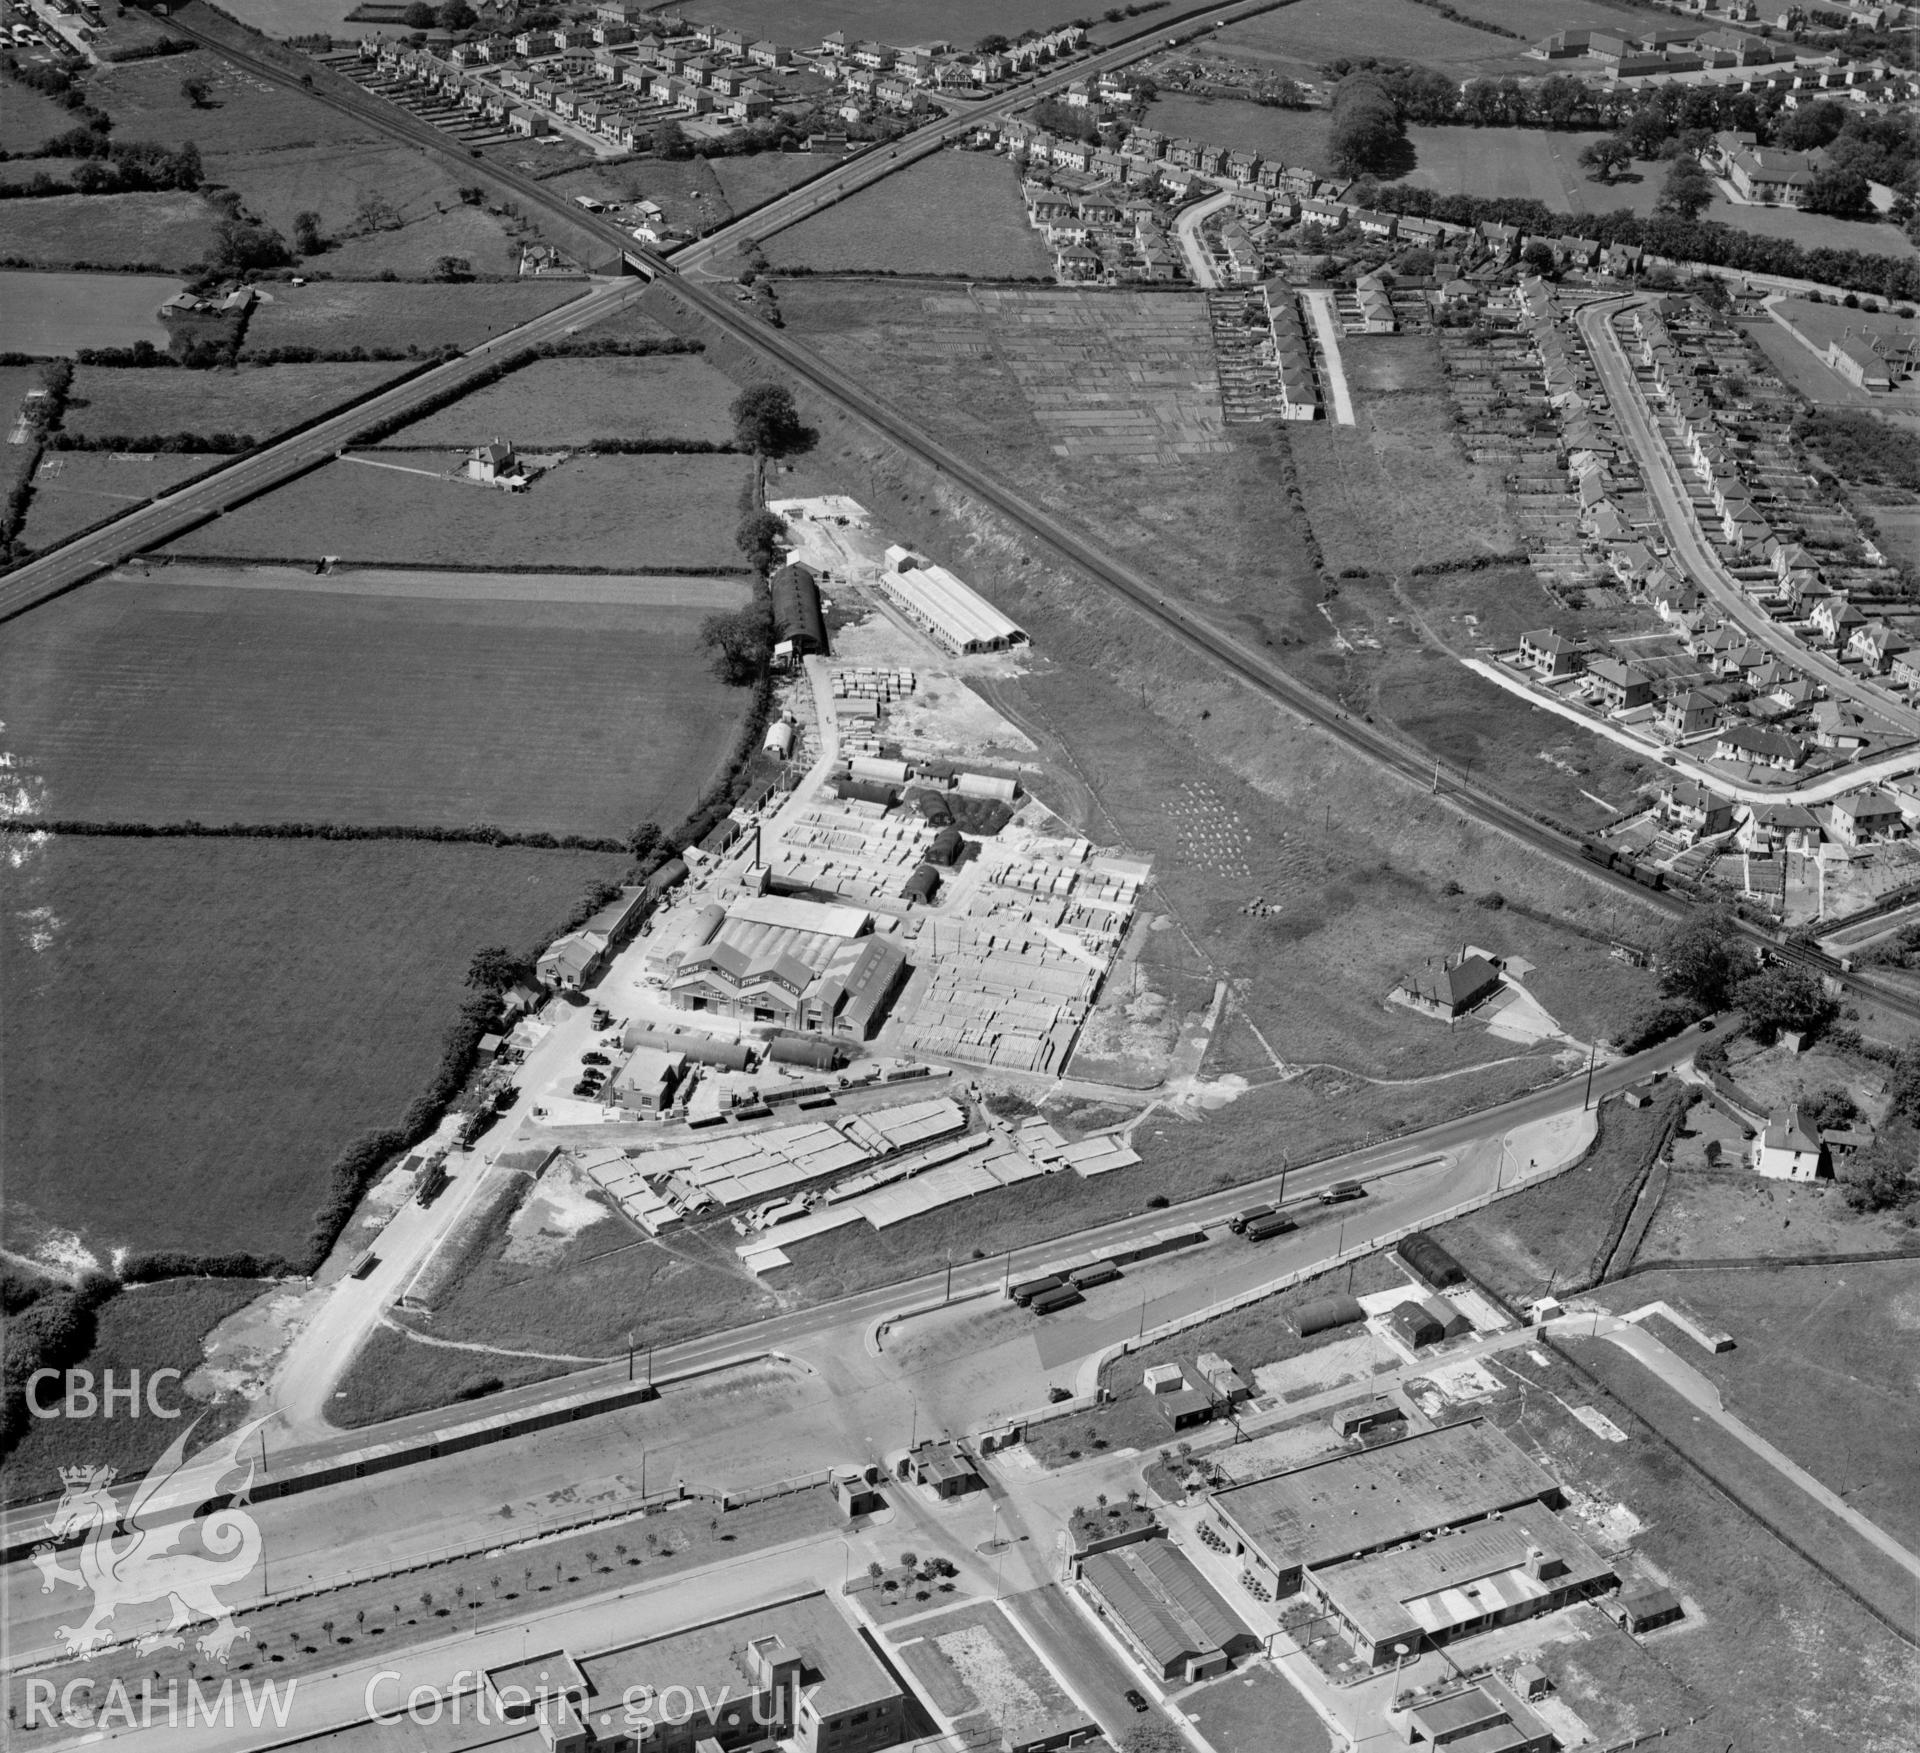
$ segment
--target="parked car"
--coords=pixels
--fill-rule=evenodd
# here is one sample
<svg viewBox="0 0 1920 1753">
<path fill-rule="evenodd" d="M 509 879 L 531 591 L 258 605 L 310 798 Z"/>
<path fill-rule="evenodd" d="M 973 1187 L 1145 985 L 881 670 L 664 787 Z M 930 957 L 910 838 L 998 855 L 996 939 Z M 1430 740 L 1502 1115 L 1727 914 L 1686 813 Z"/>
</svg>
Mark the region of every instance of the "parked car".
<svg viewBox="0 0 1920 1753">
<path fill-rule="evenodd" d="M 589 1050 L 582 1055 L 582 1063 L 589 1066 L 604 1066 L 610 1064 L 609 1056 L 596 1050 Z"/>
<path fill-rule="evenodd" d="M 1128 1688 L 1124 1694 L 1125 1701 L 1138 1713 L 1146 1713 L 1150 1708 L 1147 1700 L 1137 1688 Z"/>
</svg>

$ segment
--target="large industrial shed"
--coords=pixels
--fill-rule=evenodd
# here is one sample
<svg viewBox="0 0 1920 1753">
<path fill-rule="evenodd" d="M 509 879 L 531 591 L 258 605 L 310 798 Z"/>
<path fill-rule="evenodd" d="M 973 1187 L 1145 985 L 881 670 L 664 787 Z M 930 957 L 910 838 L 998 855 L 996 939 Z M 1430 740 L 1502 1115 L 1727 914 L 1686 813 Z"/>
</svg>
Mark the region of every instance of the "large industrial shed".
<svg viewBox="0 0 1920 1753">
<path fill-rule="evenodd" d="M 1083 1593 L 1155 1675 L 1162 1680 L 1196 1681 L 1227 1669 L 1232 1657 L 1258 1648 L 1258 1640 L 1183 1554 L 1167 1540 L 1156 1538 L 1088 1556 L 1080 1566 L 1079 1582 Z"/>
<path fill-rule="evenodd" d="M 1026 632 L 944 567 L 922 563 L 915 555 L 896 545 L 886 550 L 886 563 L 878 582 L 896 608 L 951 653 L 966 654 L 1003 650 L 1029 641 Z"/>
<path fill-rule="evenodd" d="M 1335 1564 L 1536 1502 L 1556 1508 L 1564 1501 L 1558 1484 L 1500 1431 L 1483 1420 L 1472 1420 L 1209 1494 L 1211 1515 L 1226 1548 L 1279 1597 L 1296 1592 L 1307 1569 Z"/>
<path fill-rule="evenodd" d="M 829 652 L 829 644 L 816 577 L 810 568 L 797 562 L 780 567 L 771 575 L 770 582 L 776 641 L 795 657 Z"/>
</svg>

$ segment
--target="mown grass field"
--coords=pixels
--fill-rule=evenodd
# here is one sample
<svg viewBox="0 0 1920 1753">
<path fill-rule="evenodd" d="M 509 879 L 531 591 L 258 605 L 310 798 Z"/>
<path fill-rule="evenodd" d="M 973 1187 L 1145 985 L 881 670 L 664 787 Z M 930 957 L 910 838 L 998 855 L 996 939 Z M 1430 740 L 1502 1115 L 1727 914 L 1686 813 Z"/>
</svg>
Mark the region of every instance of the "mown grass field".
<svg viewBox="0 0 1920 1753">
<path fill-rule="evenodd" d="M 1753 1272 L 1667 1272 L 1643 1274 L 1608 1289 L 1604 1301 L 1618 1312 L 1661 1298 L 1683 1305 L 1709 1326 L 1734 1335 L 1733 1350 L 1711 1356 L 1666 1328 L 1661 1335 L 1720 1388 L 1727 1406 L 1867 1517 L 1910 1547 L 1920 1542 L 1920 1460 L 1911 1441 L 1920 1395 L 1911 1366 L 1912 1333 L 1920 1327 L 1920 1260 L 1783 1267 Z"/>
<path fill-rule="evenodd" d="M 88 81 L 87 97 L 113 118 L 116 137 L 176 146 L 191 139 L 206 157 L 308 146 L 334 146 L 379 139 L 375 131 L 358 119 L 333 110 L 287 85 L 269 84 L 244 71 L 215 51 L 197 50 L 191 53 L 101 67 Z M 181 91 L 183 79 L 203 79 L 209 91 L 206 107 L 195 107 Z"/>
<path fill-rule="evenodd" d="M 163 346 L 168 336 L 156 313 L 162 302 L 182 287 L 178 279 L 160 276 L 0 271 L 0 351 L 20 352 L 48 357 L 76 352 L 80 348 L 127 346 L 142 338 Z"/>
<path fill-rule="evenodd" d="M 1544 1368 L 1523 1352 L 1509 1352 L 1492 1367 L 1508 1388 L 1494 1400 L 1460 1408 L 1458 1416 L 1488 1416 L 1554 1476 L 1599 1508 L 1620 1504 L 1646 1526 L 1632 1540 L 1625 1563 L 1643 1553 L 1696 1608 L 1685 1625 L 1640 1644 L 1591 1624 L 1572 1640 L 1545 1645 L 1539 1657 L 1559 1695 L 1583 1718 L 1598 1744 L 1611 1744 L 1674 1727 L 1710 1702 L 1713 1715 L 1696 1727 L 1651 1744 L 1696 1753 L 1720 1753 L 1729 1744 L 1758 1753 L 1851 1753 L 1865 1745 L 1901 1746 L 1920 1707 L 1920 1683 L 1903 1642 L 1683 1462 L 1620 1397 L 1599 1388 L 1554 1356 Z M 1660 1385 L 1607 1341 L 1577 1340 L 1566 1346 L 1583 1364 L 1633 1388 L 1634 1405 Z M 1782 1484 L 1782 1509 L 1804 1539 L 1817 1512 L 1793 1487 Z M 1628 1435 L 1624 1443 L 1607 1442 L 1577 1421 L 1572 1409 L 1591 1405 Z M 1676 1421 L 1661 1428 L 1680 1441 L 1715 1428 L 1669 1395 Z M 1746 1490 L 1766 1465 L 1743 1449 L 1736 1489 Z"/>
<path fill-rule="evenodd" d="M 29 548 L 43 549 L 118 512 L 130 510 L 168 489 L 220 465 L 224 459 L 210 455 L 129 456 L 112 454 L 67 452 L 44 454 L 34 479 L 34 489 L 22 535 Z"/>
<path fill-rule="evenodd" d="M 668 355 L 540 360 L 391 435 L 386 445 L 479 445 L 495 435 L 509 435 L 522 448 L 577 443 L 603 437 L 711 442 L 731 442 L 734 427 L 728 411 L 741 387 L 699 357 Z"/>
<path fill-rule="evenodd" d="M 481 820 L 517 830 L 621 835 L 647 818 L 671 826 L 691 805 L 724 754 L 746 697 L 711 678 L 697 639 L 701 618 L 746 600 L 736 580 L 690 580 L 664 591 L 625 590 L 606 581 L 385 574 L 364 579 L 160 569 L 104 579 L 0 630 L 0 687 L 9 702 L 5 735 L 15 782 L 36 814 L 89 821 L 316 822 L 458 826 Z"/>
<path fill-rule="evenodd" d="M 211 370 L 127 369 L 78 366 L 63 420 L 64 430 L 87 436 L 239 432 L 262 438 L 371 392 L 407 368 L 394 362 L 330 363 Z"/>
<path fill-rule="evenodd" d="M 333 1157 L 365 1128 L 396 1123 L 437 1065 L 473 950 L 496 943 L 528 948 L 564 919 L 588 885 L 617 875 L 625 861 L 602 855 L 394 843 L 81 839 L 48 841 L 24 853 L 10 874 L 10 908 L 0 940 L 0 1070 L 8 1095 L 0 1125 L 9 1171 L 5 1245 L 30 1255 L 48 1229 L 72 1230 L 102 1258 L 112 1249 L 303 1253 Z"/>
<path fill-rule="evenodd" d="M 86 263 L 110 267 L 126 264 L 184 270 L 204 261 L 214 242 L 215 214 L 197 193 L 147 192 L 142 193 L 14 199 L 5 204 L 5 254 L 23 261 L 55 267 Z"/>
<path fill-rule="evenodd" d="M 586 287 L 578 282 L 445 285 L 317 281 L 300 288 L 278 283 L 267 292 L 249 320 L 245 349 L 256 354 L 287 346 L 309 346 L 327 350 L 416 346 L 426 349 L 450 343 L 465 350 L 580 296 Z"/>
<path fill-rule="evenodd" d="M 187 1278 L 129 1287 L 98 1310 L 95 1343 L 78 1366 L 91 1370 L 98 1381 L 109 1368 L 121 1384 L 135 1371 L 143 1384 L 158 1370 L 175 1369 L 185 1378 L 204 1362 L 202 1337 L 263 1292 L 263 1283 L 254 1280 Z M 180 1422 L 148 1416 L 81 1421 L 30 1419 L 26 1435 L 7 1456 L 7 1499 L 15 1501 L 58 1495 L 58 1469 L 67 1466 L 113 1464 L 125 1475 L 137 1475 L 149 1467 L 202 1408 L 180 1381 L 162 1383 L 157 1390 L 160 1405 L 184 1409 Z"/>
<path fill-rule="evenodd" d="M 718 158 L 709 161 L 717 182 L 731 210 L 736 214 L 748 212 L 832 167 L 836 155 L 825 154 L 768 152 Z"/>
<path fill-rule="evenodd" d="M 1028 225 L 1017 178 L 1010 164 L 996 155 L 943 150 L 762 242 L 767 259 L 775 266 L 831 270 L 870 270 L 992 278 L 1051 277 L 1052 260 L 1041 236 Z"/>
<path fill-rule="evenodd" d="M 729 455 L 572 457 L 520 495 L 412 471 L 446 471 L 464 465 L 458 453 L 412 453 L 402 467 L 345 458 L 182 537 L 172 551 L 183 556 L 306 560 L 332 554 L 347 562 L 519 568 L 674 572 L 689 568 L 733 568 L 740 563 L 733 539 L 751 466 L 747 458 Z"/>
</svg>

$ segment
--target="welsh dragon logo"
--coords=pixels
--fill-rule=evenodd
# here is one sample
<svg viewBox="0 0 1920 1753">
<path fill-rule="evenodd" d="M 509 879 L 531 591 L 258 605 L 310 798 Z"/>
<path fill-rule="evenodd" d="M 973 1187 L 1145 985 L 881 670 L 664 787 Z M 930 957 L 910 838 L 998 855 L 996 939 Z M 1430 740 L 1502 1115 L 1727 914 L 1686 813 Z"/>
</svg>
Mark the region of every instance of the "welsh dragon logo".
<svg viewBox="0 0 1920 1753">
<path fill-rule="evenodd" d="M 196 1641 L 200 1652 L 224 1664 L 236 1638 L 250 1638 L 217 1593 L 240 1584 L 254 1569 L 262 1552 L 259 1527 L 245 1510 L 253 1480 L 252 1460 L 229 1505 L 196 1520 L 195 1510 L 217 1492 L 221 1479 L 239 1469 L 239 1450 L 265 1419 L 244 1426 L 187 1461 L 184 1452 L 194 1426 L 187 1426 L 136 1488 L 123 1518 L 110 1491 L 117 1474 L 113 1467 L 61 1468 L 63 1494 L 47 1525 L 56 1542 L 78 1534 L 77 1570 L 62 1566 L 52 1543 L 34 1548 L 32 1560 L 43 1576 L 43 1594 L 62 1583 L 90 1591 L 94 1607 L 83 1625 L 58 1627 L 58 1634 L 73 1656 L 118 1641 L 106 1624 L 120 1608 L 169 1601 L 173 1617 L 163 1630 L 138 1638 L 140 1652 L 184 1647 L 179 1631 L 197 1621 L 211 1621 L 211 1629 Z M 197 1528 L 200 1551 L 177 1549 L 188 1528 Z M 126 1537 L 114 1537 L 124 1522 Z"/>
</svg>

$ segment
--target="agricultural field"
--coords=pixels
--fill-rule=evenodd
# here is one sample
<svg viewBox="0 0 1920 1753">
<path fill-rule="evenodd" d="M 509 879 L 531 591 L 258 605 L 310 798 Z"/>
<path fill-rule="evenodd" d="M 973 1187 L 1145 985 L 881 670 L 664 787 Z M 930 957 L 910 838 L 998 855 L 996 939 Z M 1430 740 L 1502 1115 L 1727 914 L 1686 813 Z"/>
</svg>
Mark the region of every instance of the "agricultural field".
<svg viewBox="0 0 1920 1753">
<path fill-rule="evenodd" d="M 173 191 L 13 199 L 5 205 L 5 252 L 10 258 L 51 267 L 68 267 L 80 264 L 187 270 L 203 262 L 214 244 L 216 214 L 198 194 Z"/>
<path fill-rule="evenodd" d="M 115 453 L 46 452 L 34 476 L 34 490 L 22 535 L 28 547 L 42 550 L 118 512 L 132 509 L 167 490 L 218 466 L 226 459 L 210 455 L 154 455 Z"/>
<path fill-rule="evenodd" d="M 61 1231 L 103 1260 L 110 1248 L 303 1254 L 333 1158 L 366 1128 L 394 1124 L 437 1066 L 472 951 L 492 942 L 531 948 L 567 915 L 590 884 L 616 876 L 625 861 L 601 855 L 423 844 L 77 838 L 42 841 L 15 858 L 0 958 L 0 1068 L 8 1093 L 0 1128 L 10 1172 L 4 1244 L 28 1256 Z"/>
<path fill-rule="evenodd" d="M 0 183 L 10 187 L 24 187 L 41 174 L 57 182 L 68 181 L 82 160 L 71 158 L 36 158 L 11 160 L 0 164 Z"/>
<path fill-rule="evenodd" d="M 348 455 L 187 535 L 171 551 L 177 556 L 305 561 L 331 555 L 343 562 L 510 569 L 665 572 L 738 568 L 741 560 L 732 540 L 752 473 L 748 459 L 729 455 L 572 456 L 520 493 L 507 493 L 463 480 L 463 453 L 415 453 L 404 465 L 372 455 Z"/>
<path fill-rule="evenodd" d="M 82 366 L 76 370 L 63 421 L 64 430 L 83 436 L 240 432 L 262 437 L 368 394 L 407 368 L 399 363 L 331 363 L 205 370 L 125 369 Z"/>
<path fill-rule="evenodd" d="M 837 159 L 828 154 L 762 152 L 717 158 L 707 161 L 730 210 L 736 216 L 759 207 L 831 168 Z"/>
<path fill-rule="evenodd" d="M 7 699 L 6 747 L 20 803 L 41 816 L 103 821 L 327 822 L 451 826 L 487 821 L 513 830 L 621 836 L 647 818 L 670 825 L 684 815 L 723 758 L 746 697 L 711 678 L 697 641 L 701 618 L 744 602 L 745 588 L 731 579 L 643 580 L 401 572 L 329 575 L 174 568 L 120 572 L 0 630 L 0 689 Z"/>
<path fill-rule="evenodd" d="M 581 295 L 585 288 L 580 282 L 539 282 L 429 286 L 398 283 L 321 281 L 298 287 L 277 283 L 264 293 L 248 324 L 244 357 L 288 346 L 307 346 L 328 350 L 348 347 L 429 349 L 449 344 L 466 350 L 493 336 L 519 326 Z"/>
<path fill-rule="evenodd" d="M 1273 62 L 1311 76 L 1334 58 L 1378 56 L 1442 68 L 1463 78 L 1484 72 L 1517 70 L 1530 64 L 1517 59 L 1530 44 L 1454 22 L 1410 0 L 1295 0 L 1294 4 L 1235 23 L 1208 39 L 1222 55 Z M 1506 0 L 1486 0 L 1478 14 L 1471 3 L 1457 9 L 1467 17 L 1480 16 L 1509 27 Z"/>
<path fill-rule="evenodd" d="M 116 138 L 177 146 L 191 140 L 197 144 L 212 176 L 222 181 L 232 180 L 212 167 L 216 157 L 312 146 L 340 146 L 378 138 L 369 126 L 289 87 L 260 80 L 212 50 L 100 67 L 87 82 L 87 99 L 112 116 Z M 181 90 L 184 79 L 202 79 L 208 88 L 205 106 L 195 106 Z"/>
<path fill-rule="evenodd" d="M 467 254 L 479 274 L 517 273 L 517 255 L 506 250 L 507 229 L 499 216 L 462 202 L 457 177 L 444 161 L 421 150 L 388 143 L 348 143 L 209 157 L 207 175 L 237 189 L 249 208 L 291 241 L 298 212 L 316 211 L 328 248 L 306 260 L 307 267 L 340 279 L 374 279 L 385 268 L 403 275 L 425 275 L 437 254 Z M 449 240 L 431 248 L 434 239 L 444 234 Z"/>
<path fill-rule="evenodd" d="M 9 79 L 0 89 L 4 91 L 4 102 L 0 102 L 0 152 L 21 153 L 33 151 L 49 138 L 67 131 L 74 125 L 72 114 L 53 99 Z"/>
<path fill-rule="evenodd" d="M 930 0 L 896 0 L 885 9 L 883 40 L 902 46 L 945 40 L 968 45 L 993 32 L 1013 37 L 1026 30 L 1043 30 L 1064 22 L 1069 15 L 1055 0 L 966 0 L 957 8 Z M 852 36 L 872 35 L 879 27 L 870 0 L 805 0 L 797 6 L 788 0 L 716 0 L 705 16 L 716 25 L 730 26 L 797 47 L 814 47 L 836 29 Z"/>
<path fill-rule="evenodd" d="M 777 269 L 799 267 L 820 271 L 869 270 L 991 278 L 1051 278 L 1051 257 L 1040 235 L 1028 225 L 1015 170 L 998 155 L 943 150 L 762 242 L 768 261 Z"/>
<path fill-rule="evenodd" d="M 162 302 L 182 289 L 182 281 L 166 276 L 0 271 L 0 350 L 48 357 L 72 354 L 80 349 L 128 346 L 142 339 L 164 346 L 168 333 L 156 314 Z"/>
<path fill-rule="evenodd" d="M 733 426 L 728 410 L 740 387 L 700 357 L 680 355 L 539 360 L 391 435 L 387 446 L 477 445 L 497 434 L 508 436 L 521 448 L 572 444 L 603 437 L 724 443 L 732 440 Z"/>
</svg>

